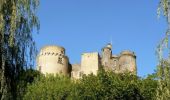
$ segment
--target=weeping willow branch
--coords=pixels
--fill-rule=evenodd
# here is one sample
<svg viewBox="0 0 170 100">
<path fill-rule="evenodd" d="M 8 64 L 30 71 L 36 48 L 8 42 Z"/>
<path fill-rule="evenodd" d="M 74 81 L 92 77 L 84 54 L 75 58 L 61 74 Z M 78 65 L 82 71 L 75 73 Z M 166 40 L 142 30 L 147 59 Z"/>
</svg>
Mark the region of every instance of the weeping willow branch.
<svg viewBox="0 0 170 100">
<path fill-rule="evenodd" d="M 162 11 L 164 16 L 167 20 L 167 24 L 168 24 L 167 30 L 164 37 L 159 44 L 157 48 L 157 52 L 156 50 L 158 56 L 159 62 L 159 63 L 157 67 L 158 86 L 157 88 L 156 95 L 156 100 L 169 100 L 170 98 L 170 49 L 169 45 L 170 35 L 170 0 L 160 0 L 159 5 L 157 10 L 158 16 L 160 16 Z M 164 54 L 165 50 L 167 50 L 169 55 L 166 59 L 163 54 Z"/>
<path fill-rule="evenodd" d="M 36 14 L 37 14 L 37 9 L 39 5 L 39 0 L 0 0 L 0 77 L 1 81 L 0 90 L 0 98 L 3 99 L 11 99 L 15 97 L 16 87 L 15 88 L 19 75 L 20 71 L 25 68 L 31 66 L 36 55 L 36 50 L 35 43 L 32 36 L 32 32 L 35 27 L 38 31 L 40 27 L 38 18 Z"/>
</svg>

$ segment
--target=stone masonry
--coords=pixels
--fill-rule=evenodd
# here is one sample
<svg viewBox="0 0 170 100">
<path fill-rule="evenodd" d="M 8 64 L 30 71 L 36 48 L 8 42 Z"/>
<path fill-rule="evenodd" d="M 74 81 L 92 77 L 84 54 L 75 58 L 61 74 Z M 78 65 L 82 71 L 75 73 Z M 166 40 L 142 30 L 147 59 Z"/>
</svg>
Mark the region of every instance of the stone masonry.
<svg viewBox="0 0 170 100">
<path fill-rule="evenodd" d="M 106 46 L 102 48 L 102 51 L 100 56 L 98 52 L 84 53 L 81 56 L 81 63 L 79 64 L 70 64 L 69 61 L 68 57 L 65 54 L 65 50 L 63 47 L 57 46 L 46 46 L 40 50 L 40 52 L 37 57 L 37 70 L 38 70 L 44 74 L 61 74 L 69 76 L 75 79 L 77 79 L 81 78 L 83 74 L 87 75 L 93 73 L 95 76 L 100 68 L 102 68 L 107 71 L 112 71 L 116 73 L 119 73 L 130 72 L 134 74 L 136 74 L 136 56 L 134 52 L 128 51 L 123 51 L 118 55 L 112 55 L 112 46 L 111 44 L 107 44 Z"/>
</svg>

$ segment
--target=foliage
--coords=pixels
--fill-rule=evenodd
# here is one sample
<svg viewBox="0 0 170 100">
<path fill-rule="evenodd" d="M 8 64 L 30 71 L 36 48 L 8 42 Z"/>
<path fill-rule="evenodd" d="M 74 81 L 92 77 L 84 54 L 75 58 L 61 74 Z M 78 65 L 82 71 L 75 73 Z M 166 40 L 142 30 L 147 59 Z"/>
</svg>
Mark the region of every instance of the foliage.
<svg viewBox="0 0 170 100">
<path fill-rule="evenodd" d="M 71 79 L 67 77 L 61 76 L 56 75 L 55 77 L 52 75 L 48 75 L 44 76 L 41 76 L 40 79 L 34 80 L 36 81 L 32 83 L 34 84 L 30 84 L 28 87 L 27 91 L 25 95 L 24 100 L 40 100 L 38 99 L 45 100 L 62 100 L 66 98 L 69 94 L 71 90 L 71 88 L 73 84 L 71 81 Z"/>
<path fill-rule="evenodd" d="M 76 89 L 74 89 L 74 90 L 71 97 L 73 98 L 75 97 L 79 99 L 88 99 L 97 100 L 95 99 L 104 100 L 144 100 L 150 100 L 154 99 L 154 94 L 156 89 L 157 83 L 156 81 L 151 78 L 142 79 L 137 77 L 137 76 L 129 74 L 130 73 L 120 74 L 116 74 L 112 72 L 109 72 L 101 71 L 97 76 L 93 75 L 92 74 L 88 76 L 84 76 L 83 79 L 82 78 L 77 86 L 76 84 Z"/>
<path fill-rule="evenodd" d="M 39 23 L 38 19 L 36 15 L 36 10 L 39 4 L 39 0 L 0 0 L 0 78 L 1 82 L 0 87 L 0 98 L 3 99 L 15 99 L 16 97 L 16 90 L 19 79 L 20 72 L 25 69 L 26 69 L 27 66 L 31 66 L 32 64 L 32 59 L 34 59 L 36 51 L 35 46 L 35 44 L 32 37 L 32 32 L 35 26 L 38 30 L 39 28 Z"/>
<path fill-rule="evenodd" d="M 168 2 L 170 1 L 166 0 L 160 0 L 159 3 L 157 11 L 158 15 L 162 14 L 161 13 L 162 10 L 164 16 L 168 16 Z"/>
<path fill-rule="evenodd" d="M 87 76 L 83 76 L 83 78 L 79 80 L 72 80 L 66 77 L 57 75 L 56 77 L 52 76 L 41 76 L 41 78 L 36 80 L 36 81 L 29 85 L 26 93 L 24 97 L 25 100 L 29 99 L 34 100 L 43 99 L 41 100 L 52 99 L 59 99 L 66 100 L 64 99 L 77 100 L 104 100 L 154 100 L 154 97 L 157 86 L 157 81 L 153 78 L 151 76 L 147 78 L 143 79 L 136 76 L 128 73 L 124 74 L 116 74 L 112 72 L 110 72 L 100 71 L 97 76 L 92 74 L 91 74 Z"/>
<path fill-rule="evenodd" d="M 164 16 L 167 20 L 168 26 L 165 36 L 158 45 L 157 50 L 159 61 L 163 60 L 164 59 L 163 56 L 163 51 L 164 53 L 165 49 L 169 49 L 168 50 L 170 54 L 169 40 L 170 36 L 170 16 L 169 11 L 170 13 L 169 9 L 170 11 L 170 1 L 168 0 L 160 0 L 159 5 L 157 11 L 158 16 L 162 15 L 161 14 L 162 11 Z"/>
<path fill-rule="evenodd" d="M 168 28 L 166 32 L 165 36 L 161 41 L 158 46 L 157 51 L 158 56 L 159 60 L 159 64 L 157 68 L 158 85 L 156 97 L 157 100 L 169 100 L 170 98 L 170 56 L 169 54 L 169 58 L 166 58 L 163 56 L 163 52 L 164 54 L 165 50 L 167 50 L 170 55 L 170 52 L 169 42 L 170 34 L 170 13 L 169 15 L 170 9 L 170 1 L 168 0 L 160 0 L 158 8 L 158 16 L 160 16 L 162 10 L 164 16 L 167 20 L 168 26 Z M 168 60 L 169 59 L 169 62 Z"/>
<path fill-rule="evenodd" d="M 27 87 L 27 85 L 32 83 L 33 81 L 41 76 L 40 72 L 32 69 L 26 69 L 28 70 L 24 70 L 20 73 L 19 78 L 19 82 L 18 80 L 16 95 L 17 99 L 22 100 L 23 97 L 26 91 Z"/>
<path fill-rule="evenodd" d="M 157 73 L 158 79 L 158 83 L 157 94 L 156 97 L 157 95 L 157 100 L 169 100 L 170 98 L 170 62 L 168 62 L 165 60 L 164 59 L 158 67 L 158 71 Z"/>
</svg>

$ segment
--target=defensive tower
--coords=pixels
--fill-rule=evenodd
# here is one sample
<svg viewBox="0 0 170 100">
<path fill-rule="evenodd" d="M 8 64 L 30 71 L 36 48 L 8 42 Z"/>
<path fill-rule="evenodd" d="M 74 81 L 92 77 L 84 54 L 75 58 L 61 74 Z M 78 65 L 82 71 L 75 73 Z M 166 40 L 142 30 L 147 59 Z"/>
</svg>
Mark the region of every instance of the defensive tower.
<svg viewBox="0 0 170 100">
<path fill-rule="evenodd" d="M 44 47 L 40 50 L 39 56 L 38 54 L 37 59 L 37 66 L 38 70 L 44 74 L 48 73 L 51 74 L 57 74 L 70 75 L 69 68 L 70 70 L 69 66 L 70 68 L 69 64 L 69 60 L 67 56 L 65 56 L 65 49 L 63 47 L 57 46 L 46 46 Z"/>
<path fill-rule="evenodd" d="M 119 62 L 120 73 L 121 72 L 123 72 L 128 71 L 133 73 L 136 74 L 136 57 L 135 53 L 127 50 L 126 51 L 122 51 L 120 55 Z"/>
<path fill-rule="evenodd" d="M 108 44 L 103 48 L 102 49 L 102 57 L 101 62 L 103 66 L 108 67 L 110 65 L 108 63 L 112 56 L 112 45 L 110 43 Z"/>
</svg>

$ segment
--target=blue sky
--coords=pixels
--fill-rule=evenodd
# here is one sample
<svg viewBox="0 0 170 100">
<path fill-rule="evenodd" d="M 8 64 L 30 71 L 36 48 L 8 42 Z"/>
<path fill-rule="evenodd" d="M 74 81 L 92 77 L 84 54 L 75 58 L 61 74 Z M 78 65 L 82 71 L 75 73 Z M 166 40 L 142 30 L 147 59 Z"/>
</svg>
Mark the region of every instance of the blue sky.
<svg viewBox="0 0 170 100">
<path fill-rule="evenodd" d="M 40 28 L 39 34 L 33 34 L 37 45 L 38 50 L 46 45 L 60 45 L 66 48 L 66 53 L 69 57 L 71 63 L 80 63 L 81 55 L 84 52 L 91 52 L 96 51 L 101 52 L 101 48 L 111 41 L 111 37 L 113 42 L 113 54 L 119 54 L 123 50 L 130 50 L 135 52 L 137 56 L 137 70 L 139 76 L 145 76 L 154 72 L 154 69 L 156 69 L 157 62 L 157 58 L 155 53 L 156 47 L 158 43 L 164 35 L 164 33 L 166 30 L 166 23 L 164 18 L 162 16 L 159 20 L 157 17 L 156 11 L 158 4 L 158 0 L 41 0 L 40 5 L 38 12 L 41 27 Z"/>
</svg>

